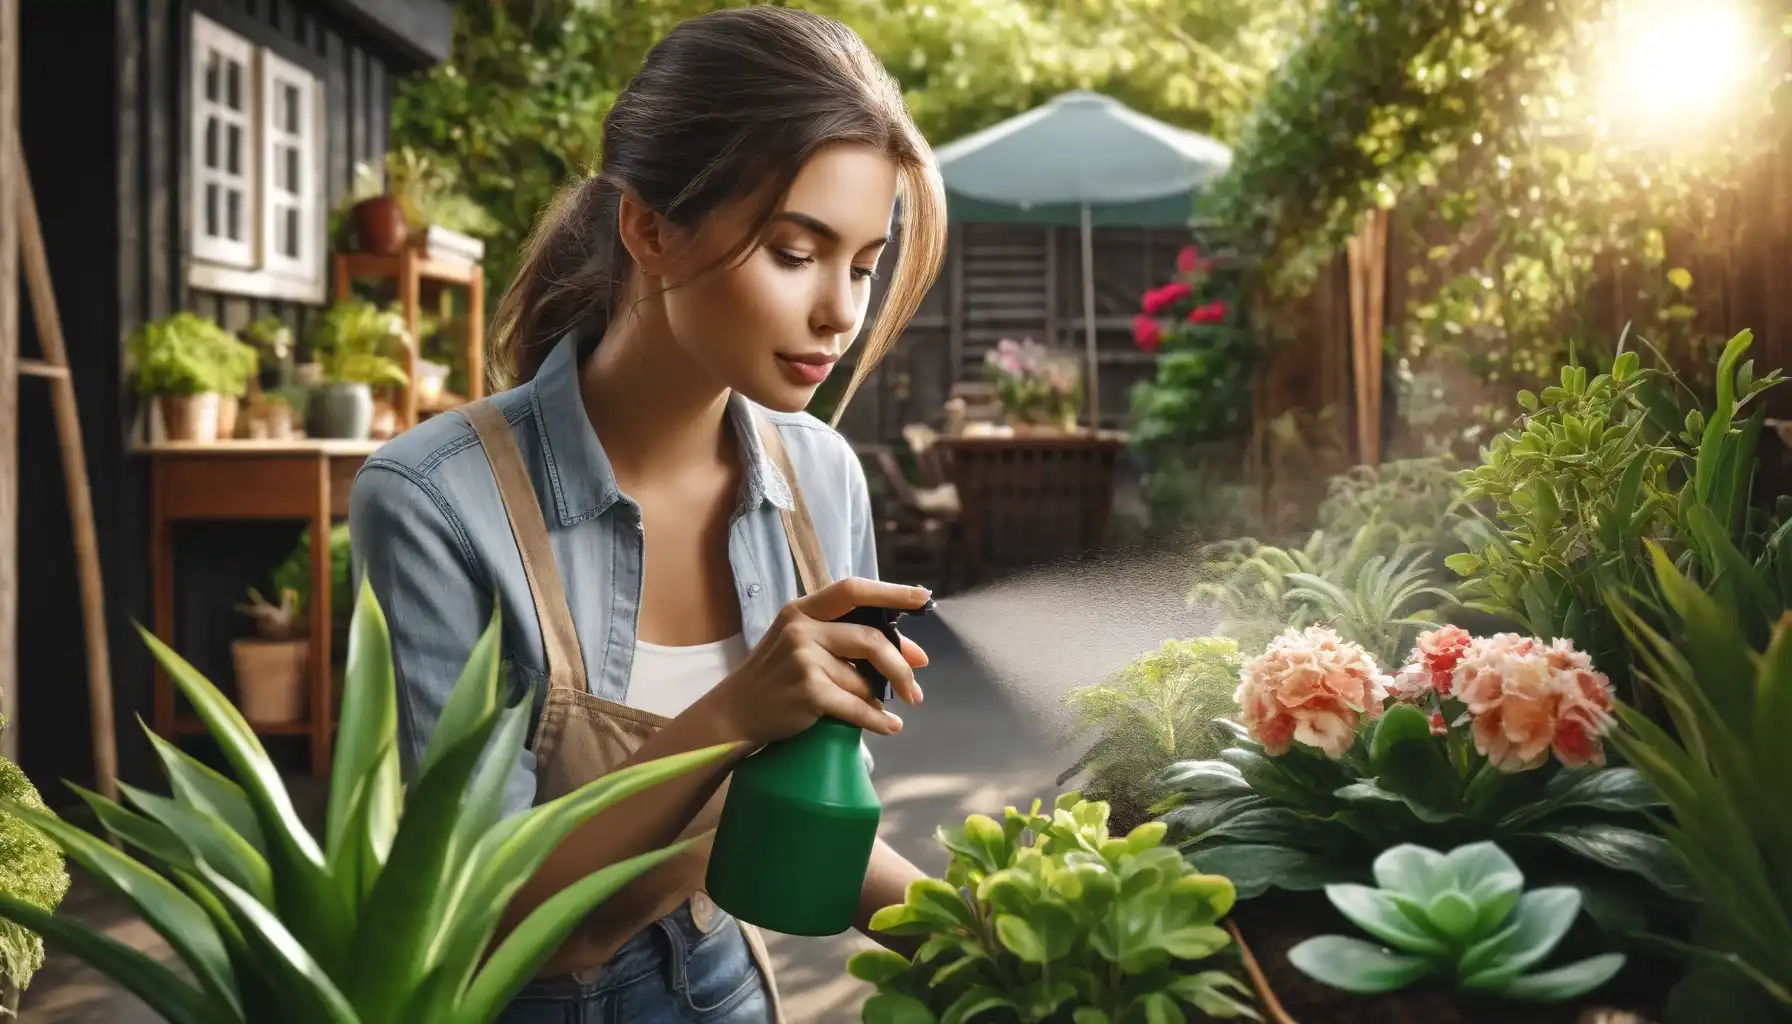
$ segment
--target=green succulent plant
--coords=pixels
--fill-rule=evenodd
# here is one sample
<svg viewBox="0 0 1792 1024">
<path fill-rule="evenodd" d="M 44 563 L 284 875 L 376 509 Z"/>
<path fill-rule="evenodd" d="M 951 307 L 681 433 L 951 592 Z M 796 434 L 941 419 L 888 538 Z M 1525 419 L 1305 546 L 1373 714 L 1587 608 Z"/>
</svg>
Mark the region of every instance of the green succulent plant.
<svg viewBox="0 0 1792 1024">
<path fill-rule="evenodd" d="M 1302 941 L 1288 952 L 1289 961 L 1302 972 L 1326 984 L 1359 994 L 1392 991 L 1430 977 L 1509 999 L 1546 1002 L 1573 998 L 1603 985 L 1622 968 L 1626 957 L 1617 953 L 1601 954 L 1538 973 L 1525 973 L 1549 956 L 1573 925 L 1582 908 L 1580 891 L 1572 887 L 1550 887 L 1524 892 L 1524 876 L 1515 863 L 1493 842 L 1480 842 L 1457 847 L 1447 854 L 1409 843 L 1391 848 L 1375 858 L 1374 876 L 1378 887 L 1352 884 L 1327 885 L 1326 896 L 1343 915 L 1383 944 L 1341 935 L 1322 935 Z"/>
<path fill-rule="evenodd" d="M 1184 1019 L 1183 1003 L 1210 1016 L 1260 1018 L 1246 1001 L 1250 990 L 1227 972 L 1197 963 L 1229 947 L 1231 935 L 1217 923 L 1233 905 L 1234 891 L 1226 877 L 1196 873 L 1171 847 L 1161 846 L 1165 826 L 1146 823 L 1122 838 L 1108 834 L 1108 805 L 1070 793 L 1059 796 L 1049 817 L 1036 799 L 1027 813 L 1008 807 L 1003 822 L 972 814 L 961 828 L 936 829 L 936 839 L 953 854 L 945 879 L 920 879 L 910 885 L 904 902 L 878 911 L 869 924 L 877 932 L 924 939 L 912 960 L 885 949 L 860 953 L 848 960 L 848 972 L 879 987 L 862 1009 L 865 1024 L 955 1024 L 974 1019 L 1120 1024 Z"/>
<path fill-rule="evenodd" d="M 579 825 L 620 800 L 721 756 L 724 744 L 631 766 L 523 813 L 499 818 L 504 783 L 523 743 L 533 705 L 528 696 L 506 708 L 499 674 L 500 626 L 497 609 L 470 657 L 409 786 L 401 786 L 396 746 L 396 692 L 387 623 L 365 582 L 353 620 L 323 841 L 300 820 L 271 760 L 242 716 L 212 684 L 145 630 L 144 640 L 217 741 L 236 778 L 227 778 L 150 732 L 173 788 L 171 798 L 120 785 L 132 808 L 76 787 L 106 830 L 139 855 L 140 860 L 38 807 L 11 801 L 0 807 L 40 830 L 166 939 L 186 970 L 178 973 L 104 933 L 0 892 L 0 917 L 41 934 L 91 964 L 174 1024 L 410 1024 L 484 1024 L 493 1020 L 587 914 L 628 882 L 689 844 L 679 843 L 598 870 L 551 897 L 493 946 L 500 915 L 554 847 Z"/>
</svg>

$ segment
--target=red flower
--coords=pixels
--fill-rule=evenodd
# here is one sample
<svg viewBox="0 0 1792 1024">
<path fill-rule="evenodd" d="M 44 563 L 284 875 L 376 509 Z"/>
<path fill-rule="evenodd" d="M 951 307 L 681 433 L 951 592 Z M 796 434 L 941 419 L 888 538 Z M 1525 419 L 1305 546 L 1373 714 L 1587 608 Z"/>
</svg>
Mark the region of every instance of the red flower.
<svg viewBox="0 0 1792 1024">
<path fill-rule="evenodd" d="M 1201 264 L 1197 251 L 1193 246 L 1188 246 L 1181 249 L 1177 258 L 1177 266 L 1179 272 L 1186 275 L 1195 273 Z"/>
<path fill-rule="evenodd" d="M 1174 281 L 1160 287 L 1148 290 L 1143 297 L 1142 304 L 1143 313 L 1148 316 L 1157 316 L 1176 303 L 1192 296 L 1192 290 L 1188 282 Z"/>
<path fill-rule="evenodd" d="M 1227 304 L 1221 299 L 1195 307 L 1189 312 L 1187 319 L 1190 324 L 1207 324 L 1221 322 L 1227 313 Z"/>
<path fill-rule="evenodd" d="M 1438 737 L 1447 735 L 1448 731 L 1447 725 L 1441 711 L 1432 711 L 1429 717 L 1431 735 Z"/>
<path fill-rule="evenodd" d="M 1141 314 L 1134 317 L 1133 331 L 1136 345 L 1145 352 L 1157 352 L 1162 340 L 1162 328 L 1158 321 L 1147 315 Z"/>
</svg>

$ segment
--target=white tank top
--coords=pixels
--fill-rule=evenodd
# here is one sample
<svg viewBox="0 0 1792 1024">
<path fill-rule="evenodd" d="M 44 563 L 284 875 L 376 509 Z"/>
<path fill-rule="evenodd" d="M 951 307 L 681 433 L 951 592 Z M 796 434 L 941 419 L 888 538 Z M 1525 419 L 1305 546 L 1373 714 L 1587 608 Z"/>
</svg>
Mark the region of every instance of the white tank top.
<svg viewBox="0 0 1792 1024">
<path fill-rule="evenodd" d="M 626 703 L 632 707 L 669 718 L 679 715 L 739 666 L 749 652 L 742 635 L 737 634 L 722 640 L 700 645 L 668 647 L 637 640 Z M 869 773 L 875 762 L 862 738 L 861 754 Z"/>
</svg>

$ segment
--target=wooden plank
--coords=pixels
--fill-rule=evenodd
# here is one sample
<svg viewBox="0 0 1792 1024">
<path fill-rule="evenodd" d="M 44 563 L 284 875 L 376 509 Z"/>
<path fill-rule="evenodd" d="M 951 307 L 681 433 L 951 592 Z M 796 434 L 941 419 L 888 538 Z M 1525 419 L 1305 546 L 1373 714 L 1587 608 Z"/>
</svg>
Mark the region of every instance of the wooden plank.
<svg viewBox="0 0 1792 1024">
<path fill-rule="evenodd" d="M 334 207 L 346 194 L 351 184 L 355 158 L 349 139 L 348 112 L 347 60 L 343 40 L 337 32 L 326 28 L 319 32 L 319 47 L 325 62 L 325 146 L 328 157 L 326 182 L 330 207 Z"/>
<path fill-rule="evenodd" d="M 7 723 L 0 730 L 0 756 L 17 761 L 19 735 L 16 625 L 19 578 L 17 566 L 18 486 L 18 385 L 19 381 L 18 224 L 14 197 L 17 183 L 9 146 L 0 148 L 0 253 L 0 713 Z M 0 139 L 14 139 L 18 124 L 19 0 L 0 0 Z"/>
<path fill-rule="evenodd" d="M 188 32 L 172 33 L 173 23 L 187 5 L 176 0 L 145 0 L 143 32 L 143 77 L 140 84 L 140 113 L 146 129 L 144 140 L 144 186 L 140 216 L 145 220 L 140 258 L 144 261 L 145 303 L 139 314 L 142 320 L 156 319 L 184 307 L 185 289 L 180 271 L 190 244 L 179 218 L 186 207 L 185 197 L 190 179 L 185 155 L 190 152 L 190 135 L 184 110 L 191 68 L 186 54 L 176 52 L 173 39 L 186 37 Z M 127 318 L 120 326 L 127 333 L 141 325 Z"/>
</svg>

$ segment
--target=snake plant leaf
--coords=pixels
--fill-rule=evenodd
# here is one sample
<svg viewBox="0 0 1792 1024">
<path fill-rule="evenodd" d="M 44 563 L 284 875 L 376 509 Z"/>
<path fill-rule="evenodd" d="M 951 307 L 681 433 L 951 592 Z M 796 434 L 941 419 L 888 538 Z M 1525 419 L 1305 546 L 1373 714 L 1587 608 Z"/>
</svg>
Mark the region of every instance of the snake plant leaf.
<svg viewBox="0 0 1792 1024">
<path fill-rule="evenodd" d="M 281 1002 L 275 1010 L 282 1019 L 302 1024 L 362 1024 L 360 1019 L 325 970 L 278 916 L 201 859 L 198 863 L 200 874 L 232 914 L 249 949 L 278 992 Z"/>
<path fill-rule="evenodd" d="M 1379 993 L 1402 988 L 1433 972 L 1436 962 L 1422 957 L 1400 954 L 1359 939 L 1344 936 L 1326 935 L 1306 939 L 1289 950 L 1287 957 L 1298 969 L 1319 981 L 1345 991 L 1361 994 Z"/>
<path fill-rule="evenodd" d="M 278 913 L 308 949 L 346 953 L 352 944 L 353 909 L 343 901 L 324 868 L 322 850 L 299 817 L 277 771 L 250 726 L 231 702 L 193 667 L 141 625 L 138 630 L 169 677 L 192 704 L 226 758 L 254 809 L 268 843 L 268 862 L 280 884 L 275 888 Z"/>
<path fill-rule="evenodd" d="M 174 797 L 201 813 L 218 818 L 266 857 L 268 848 L 255 811 L 241 787 L 225 776 L 194 758 L 145 726 L 146 732 L 164 766 Z"/>
<path fill-rule="evenodd" d="M 273 878 L 265 859 L 240 836 L 218 820 L 206 817 L 174 800 L 118 782 L 119 790 L 145 815 L 165 827 L 189 849 L 196 858 L 205 860 L 263 904 L 270 906 L 274 903 Z"/>
<path fill-rule="evenodd" d="M 162 866 L 192 870 L 191 850 L 168 828 L 101 795 L 72 783 L 64 783 L 89 805 L 101 825 L 109 832 L 147 854 Z"/>
<path fill-rule="evenodd" d="M 375 792 L 382 784 L 377 778 L 385 772 L 386 764 L 376 756 L 374 767 L 360 777 L 346 794 L 347 809 L 342 817 L 343 825 L 331 837 L 325 852 L 327 869 L 342 897 L 359 917 L 362 906 L 371 893 L 382 867 L 387 851 L 381 848 L 383 841 L 373 834 L 384 827 L 373 824 Z M 383 746 L 388 751 L 394 746 L 395 738 L 389 735 Z"/>
<path fill-rule="evenodd" d="M 366 876 L 368 867 L 383 863 L 395 835 L 402 797 L 397 750 L 392 741 L 397 729 L 396 686 L 390 640 L 386 622 L 365 573 L 351 622 L 338 733 L 333 763 L 324 843 L 326 850 L 351 850 L 358 873 Z M 351 790 L 363 786 L 367 791 L 359 801 L 351 800 Z M 333 865 L 331 873 L 341 877 Z"/>
<path fill-rule="evenodd" d="M 76 922 L 73 918 L 55 915 L 0 892 L 0 917 L 36 933 L 101 970 L 107 977 L 129 991 L 170 1024 L 243 1024 L 242 1014 L 218 998 L 200 992 L 173 971 L 143 953 L 99 931 Z"/>
<path fill-rule="evenodd" d="M 494 599 L 492 615 L 485 630 L 472 648 L 469 657 L 439 716 L 417 771 L 420 778 L 428 775 L 437 762 L 458 746 L 479 724 L 486 721 L 497 708 L 502 634 L 500 623 L 501 605 Z"/>
<path fill-rule="evenodd" d="M 386 1021 L 402 1006 L 412 988 L 429 968 L 425 960 L 428 944 L 439 923 L 429 917 L 440 893 L 471 848 L 458 844 L 455 827 L 468 781 L 498 721 L 491 713 L 413 785 L 391 852 L 361 912 L 367 922 L 405 922 L 396 929 L 363 928 L 358 931 L 349 965 L 349 997 L 358 1012 L 369 1020 Z"/>
<path fill-rule="evenodd" d="M 548 899 L 527 916 L 497 947 L 466 991 L 448 1024 L 486 1024 L 495 1019 L 520 989 L 535 976 L 571 932 L 592 910 L 635 878 L 691 847 L 701 836 L 624 860 L 591 873 Z"/>
<path fill-rule="evenodd" d="M 501 917 L 517 893 L 531 879 L 550 853 L 575 829 L 606 808 L 669 779 L 713 762 L 736 747 L 732 744 L 721 744 L 641 763 L 610 773 L 578 790 L 506 818 L 492 836 L 483 840 L 474 856 L 481 865 L 462 904 L 465 914 L 431 958 L 437 963 L 460 964 L 468 977 L 499 926 Z"/>
<path fill-rule="evenodd" d="M 232 965 L 216 929 L 203 911 L 166 879 L 100 839 L 44 811 L 10 802 L 0 802 L 0 808 L 42 831 L 73 860 L 130 905 L 158 932 L 184 961 L 210 999 L 237 1011 Z"/>
</svg>

